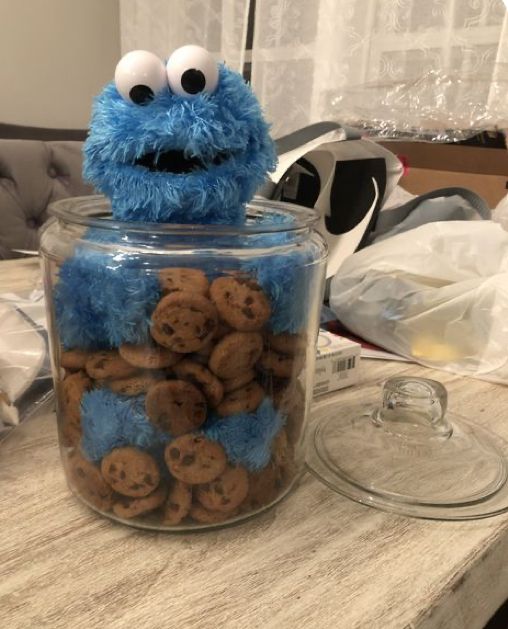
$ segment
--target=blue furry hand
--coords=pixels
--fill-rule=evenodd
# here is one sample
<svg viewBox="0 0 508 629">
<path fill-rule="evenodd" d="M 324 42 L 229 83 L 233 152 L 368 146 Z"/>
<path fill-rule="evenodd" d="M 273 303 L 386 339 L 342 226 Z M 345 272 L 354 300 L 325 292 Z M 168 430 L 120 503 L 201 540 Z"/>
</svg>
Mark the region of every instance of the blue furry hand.
<svg viewBox="0 0 508 629">
<path fill-rule="evenodd" d="M 81 448 L 86 457 L 92 461 L 99 461 L 114 448 L 126 446 L 133 446 L 149 451 L 155 451 L 170 441 L 172 437 L 156 428 L 148 419 L 145 412 L 145 396 L 126 397 L 106 389 L 97 389 L 84 394 L 81 405 L 81 421 L 82 433 Z"/>
<path fill-rule="evenodd" d="M 150 337 L 149 332 L 150 315 L 161 296 L 157 274 L 152 274 L 139 267 L 137 262 L 130 264 L 127 259 L 120 260 L 116 253 L 101 253 L 91 250 L 78 250 L 74 257 L 67 259 L 62 265 L 59 272 L 59 280 L 55 287 L 54 301 L 58 331 L 62 343 L 65 348 L 99 349 L 117 347 L 123 343 L 146 343 Z"/>
<path fill-rule="evenodd" d="M 271 445 L 275 437 L 285 423 L 285 416 L 275 409 L 272 401 L 266 397 L 254 413 L 241 413 L 220 419 L 215 416 L 211 416 L 203 428 L 204 435 L 212 441 L 216 441 L 222 445 L 231 463 L 242 465 L 249 471 L 259 471 L 269 463 L 271 455 Z"/>
</svg>

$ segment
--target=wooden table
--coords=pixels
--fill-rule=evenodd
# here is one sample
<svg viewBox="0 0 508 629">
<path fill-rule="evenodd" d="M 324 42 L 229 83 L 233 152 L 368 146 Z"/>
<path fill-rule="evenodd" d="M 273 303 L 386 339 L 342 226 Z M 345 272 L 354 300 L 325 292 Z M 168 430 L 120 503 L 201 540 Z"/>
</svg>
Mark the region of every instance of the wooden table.
<svg viewBox="0 0 508 629">
<path fill-rule="evenodd" d="M 0 447 L 0 627 L 11 629 L 34 627 L 85 629 L 104 628 L 268 628 L 371 629 L 480 629 L 508 595 L 508 515 L 472 522 L 439 522 L 411 519 L 379 512 L 344 499 L 307 474 L 299 488 L 273 511 L 244 524 L 215 532 L 173 535 L 139 531 L 98 517 L 76 501 L 66 487 L 58 455 L 54 414 L 48 411 L 19 427 Z M 439 378 L 449 389 L 451 410 L 460 411 L 508 440 L 508 388 L 401 363 L 363 361 L 363 382 L 373 382 L 397 373 Z M 332 395 L 337 404 L 362 398 L 361 386 Z"/>
</svg>

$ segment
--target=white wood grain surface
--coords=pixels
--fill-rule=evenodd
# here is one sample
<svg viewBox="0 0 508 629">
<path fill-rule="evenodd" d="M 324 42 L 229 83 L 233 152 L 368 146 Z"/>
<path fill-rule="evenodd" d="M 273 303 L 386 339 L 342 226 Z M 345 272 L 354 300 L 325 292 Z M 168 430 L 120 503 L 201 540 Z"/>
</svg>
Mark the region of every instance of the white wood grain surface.
<svg viewBox="0 0 508 629">
<path fill-rule="evenodd" d="M 168 534 L 139 531 L 102 519 L 76 501 L 67 490 L 59 459 L 54 414 L 46 413 L 26 422 L 0 446 L 0 627 L 7 629 L 35 627 L 66 628 L 242 628 L 286 628 L 300 627 L 346 629 L 480 629 L 508 595 L 508 515 L 474 522 L 431 522 L 386 514 L 345 500 L 307 474 L 298 489 L 275 509 L 242 525 L 210 533 Z M 450 392 L 450 409 L 464 413 L 508 439 L 508 388 L 404 364 L 363 361 L 364 383 L 403 373 L 431 377 L 444 381 Z M 361 386 L 334 394 L 337 405 L 362 397 Z"/>
</svg>

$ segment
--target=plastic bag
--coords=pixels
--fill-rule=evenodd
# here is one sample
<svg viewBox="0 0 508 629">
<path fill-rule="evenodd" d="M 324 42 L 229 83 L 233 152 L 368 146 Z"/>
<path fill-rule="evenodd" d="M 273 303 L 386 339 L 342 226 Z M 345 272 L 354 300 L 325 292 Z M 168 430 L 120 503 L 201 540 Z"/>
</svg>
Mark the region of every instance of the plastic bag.
<svg viewBox="0 0 508 629">
<path fill-rule="evenodd" d="M 493 212 L 493 220 L 501 225 L 505 231 L 508 231 L 508 193 L 498 204 Z"/>
<path fill-rule="evenodd" d="M 435 143 L 464 141 L 485 130 L 494 131 L 508 127 L 508 111 L 506 105 L 506 80 L 504 76 L 504 64 L 498 63 L 484 73 L 477 69 L 468 75 L 464 73 L 434 69 L 416 73 L 414 78 L 410 77 L 392 80 L 380 80 L 368 83 L 343 85 L 339 95 L 334 95 L 330 102 L 330 113 L 345 124 L 362 130 L 363 135 L 377 138 L 434 142 Z"/>
<path fill-rule="evenodd" d="M 35 290 L 25 296 L 10 293 L 0 294 L 0 440 L 7 435 L 10 429 L 26 419 L 52 397 L 53 389 L 47 342 L 46 321 L 43 295 L 40 290 Z"/>
<path fill-rule="evenodd" d="M 344 262 L 331 283 L 330 306 L 342 323 L 355 334 L 393 352 L 412 359 L 424 365 L 502 383 L 508 384 L 508 234 L 494 221 L 454 221 L 427 224 L 375 244 L 352 255 Z"/>
</svg>

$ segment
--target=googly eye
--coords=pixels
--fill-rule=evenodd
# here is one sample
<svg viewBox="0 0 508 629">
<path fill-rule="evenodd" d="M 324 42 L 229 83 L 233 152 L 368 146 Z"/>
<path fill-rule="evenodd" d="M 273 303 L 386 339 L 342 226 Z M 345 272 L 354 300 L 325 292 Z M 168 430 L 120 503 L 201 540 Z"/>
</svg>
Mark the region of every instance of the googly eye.
<svg viewBox="0 0 508 629">
<path fill-rule="evenodd" d="M 166 69 L 169 85 L 173 93 L 183 96 L 196 96 L 203 92 L 210 93 L 214 92 L 218 83 L 219 73 L 218 66 L 216 62 L 208 51 L 201 47 L 193 45 L 186 45 L 174 51 L 170 57 L 166 65 Z"/>
<path fill-rule="evenodd" d="M 115 84 L 118 91 L 125 100 L 140 105 L 146 105 L 153 99 L 155 95 L 167 87 L 167 77 L 164 65 L 161 59 L 151 52 L 140 50 L 130 52 L 123 56 L 116 67 L 115 74 Z"/>
</svg>

